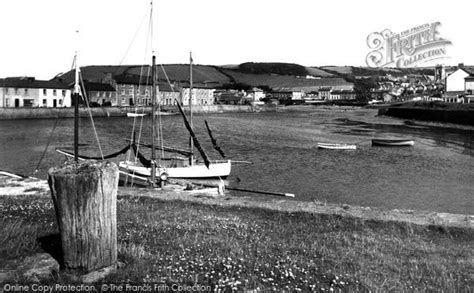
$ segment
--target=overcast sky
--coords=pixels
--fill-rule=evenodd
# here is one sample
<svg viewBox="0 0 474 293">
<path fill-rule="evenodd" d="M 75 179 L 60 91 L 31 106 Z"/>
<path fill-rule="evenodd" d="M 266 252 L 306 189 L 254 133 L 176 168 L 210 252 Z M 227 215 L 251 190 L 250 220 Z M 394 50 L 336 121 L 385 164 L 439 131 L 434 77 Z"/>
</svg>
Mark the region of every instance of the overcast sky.
<svg viewBox="0 0 474 293">
<path fill-rule="evenodd" d="M 365 58 L 370 51 L 366 42 L 368 34 L 388 29 L 397 33 L 426 23 L 441 22 L 440 36 L 453 42 L 447 49 L 448 58 L 442 62 L 451 66 L 461 62 L 474 66 L 474 39 L 471 34 L 472 5 L 470 1 L 408 0 L 389 1 L 363 0 L 335 0 L 329 1 L 291 0 L 154 0 L 153 46 L 159 63 L 188 63 L 189 50 L 193 52 L 194 63 L 215 65 L 236 64 L 244 62 L 290 62 L 309 66 L 342 65 L 365 66 Z M 0 0 L 0 77 L 29 75 L 41 79 L 50 79 L 59 73 L 70 70 L 75 50 L 79 48 L 80 65 L 99 65 L 142 64 L 149 59 L 145 54 L 150 0 Z M 75 30 L 80 30 L 77 38 Z"/>
</svg>

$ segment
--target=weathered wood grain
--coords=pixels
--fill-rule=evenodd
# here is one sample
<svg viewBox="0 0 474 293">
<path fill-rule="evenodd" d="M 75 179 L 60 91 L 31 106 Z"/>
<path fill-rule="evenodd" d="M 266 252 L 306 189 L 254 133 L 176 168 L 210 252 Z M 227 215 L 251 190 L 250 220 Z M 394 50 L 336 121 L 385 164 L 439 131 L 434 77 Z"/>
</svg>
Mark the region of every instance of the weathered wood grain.
<svg viewBox="0 0 474 293">
<path fill-rule="evenodd" d="M 116 264 L 117 260 L 116 200 L 119 175 L 117 166 L 113 163 L 105 161 L 82 161 L 68 163 L 62 166 L 50 169 L 48 173 L 48 180 L 55 208 L 61 239 L 64 258 L 64 266 L 71 269 L 80 269 L 88 272 Z"/>
</svg>

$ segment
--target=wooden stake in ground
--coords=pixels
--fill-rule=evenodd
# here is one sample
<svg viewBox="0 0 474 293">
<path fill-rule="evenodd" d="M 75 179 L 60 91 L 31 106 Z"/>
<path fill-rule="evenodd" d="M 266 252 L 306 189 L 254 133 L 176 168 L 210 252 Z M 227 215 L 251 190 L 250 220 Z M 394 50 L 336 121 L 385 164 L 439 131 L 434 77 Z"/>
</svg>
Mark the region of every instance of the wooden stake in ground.
<svg viewBox="0 0 474 293">
<path fill-rule="evenodd" d="M 48 173 L 48 180 L 56 212 L 61 238 L 65 268 L 82 270 L 88 272 L 116 264 L 117 257 L 116 199 L 119 176 L 118 167 L 113 163 L 105 161 L 81 161 L 79 162 L 71 162 L 59 167 L 51 168 Z"/>
</svg>

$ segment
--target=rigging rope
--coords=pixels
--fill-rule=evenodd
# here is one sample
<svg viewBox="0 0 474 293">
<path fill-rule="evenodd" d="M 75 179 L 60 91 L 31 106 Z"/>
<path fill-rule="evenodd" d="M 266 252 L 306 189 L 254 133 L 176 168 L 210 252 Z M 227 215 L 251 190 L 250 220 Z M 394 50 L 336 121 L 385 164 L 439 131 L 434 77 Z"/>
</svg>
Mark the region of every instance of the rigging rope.
<svg viewBox="0 0 474 293">
<path fill-rule="evenodd" d="M 151 41 L 152 37 L 152 33 L 150 33 L 152 28 L 153 2 L 152 0 L 151 6 L 149 22 L 148 31 L 146 36 L 144 59 L 140 68 L 140 73 L 139 77 L 137 91 L 138 89 L 138 100 L 143 88 L 143 84 L 145 88 L 145 95 L 144 104 L 146 105 L 148 101 L 147 88 L 148 90 L 149 82 L 150 66 L 147 65 L 148 69 L 145 82 L 143 83 L 144 71 L 144 66 L 147 62 L 146 61 L 148 58 L 147 54 L 149 51 Z M 137 121 L 135 115 L 131 134 L 130 146 L 133 146 L 135 151 L 134 159 L 134 163 L 137 163 L 137 161 L 142 159 L 139 155 L 139 150 L 143 127 L 144 115 L 142 114 L 140 121 L 138 133 L 138 141 L 136 146 L 135 143 L 135 130 Z M 130 157 L 132 154 L 132 152 L 128 152 L 127 157 L 127 161 L 130 161 Z M 136 103 L 135 110 L 136 115 L 138 111 L 138 103 Z M 135 103 L 135 89 L 133 89 L 133 99 Z M 145 110 L 144 107 L 141 107 L 141 113 L 144 114 Z M 131 185 L 133 185 L 134 176 L 132 177 Z M 135 170 L 131 173 L 135 176 Z"/>
<path fill-rule="evenodd" d="M 140 24 L 135 32 L 134 37 L 133 35 L 132 39 L 129 44 L 124 55 L 121 60 L 120 59 L 119 65 L 122 65 L 124 61 L 127 56 L 129 51 L 135 40 L 137 36 L 139 31 L 140 31 L 145 20 L 147 16 L 148 12 L 148 10 L 147 10 L 142 18 L 142 20 L 140 23 Z"/>
<path fill-rule="evenodd" d="M 120 150 L 114 153 L 104 156 L 97 157 L 91 156 L 85 156 L 83 155 L 78 157 L 82 159 L 101 160 L 113 158 L 125 153 L 130 149 L 130 145 L 127 145 L 127 146 Z M 69 152 L 62 150 L 61 149 L 61 153 L 64 153 L 71 156 L 74 156 L 74 153 Z"/>
<path fill-rule="evenodd" d="M 33 172 L 33 174 L 36 174 L 39 170 L 39 168 L 42 162 L 45 157 L 50 144 L 55 130 L 57 126 L 59 120 L 59 116 L 57 116 L 51 132 L 49 137 L 45 148 Z M 74 55 L 72 63 L 71 70 L 74 69 L 76 62 L 76 55 Z"/>
<path fill-rule="evenodd" d="M 101 156 L 103 161 L 104 157 L 100 142 L 95 125 L 92 115 L 89 105 L 87 94 L 83 80 L 81 71 L 80 73 L 79 71 L 80 82 L 81 82 L 83 86 L 81 89 L 83 93 L 83 100 L 85 101 L 88 111 L 91 121 L 92 126 L 98 145 Z"/>
<path fill-rule="evenodd" d="M 57 117 L 54 124 L 50 134 L 45 148 L 36 166 L 33 174 L 36 174 L 39 170 L 39 168 L 46 154 L 52 139 L 52 137 L 57 126 L 59 120 L 58 117 Z"/>
</svg>

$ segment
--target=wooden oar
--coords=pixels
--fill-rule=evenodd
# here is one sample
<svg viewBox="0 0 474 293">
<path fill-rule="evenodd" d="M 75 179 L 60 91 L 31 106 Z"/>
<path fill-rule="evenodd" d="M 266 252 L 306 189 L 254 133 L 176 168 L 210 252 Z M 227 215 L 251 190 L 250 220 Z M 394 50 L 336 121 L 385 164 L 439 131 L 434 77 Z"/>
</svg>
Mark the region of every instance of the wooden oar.
<svg viewBox="0 0 474 293">
<path fill-rule="evenodd" d="M 231 160 L 232 163 L 239 164 L 253 164 L 253 162 L 247 161 L 241 161 Z"/>
<path fill-rule="evenodd" d="M 288 193 L 277 192 L 267 191 L 255 190 L 225 186 L 225 189 L 236 191 L 245 192 L 255 193 L 262 194 L 279 196 L 290 197 L 294 198 L 296 194 Z M 218 188 L 219 186 L 214 184 L 204 183 L 194 182 L 192 181 L 186 181 L 188 182 L 194 185 L 202 186 L 207 187 Z M 180 180 L 170 179 L 169 182 L 175 182 L 173 183 L 183 182 L 187 182 L 184 180 L 185 181 Z"/>
<path fill-rule="evenodd" d="M 248 192 L 261 194 L 272 195 L 288 197 L 290 197 L 294 198 L 295 196 L 295 194 L 289 193 L 273 192 L 269 191 L 253 190 L 240 188 L 226 187 L 226 189 L 231 190 L 244 192 Z"/>
</svg>

